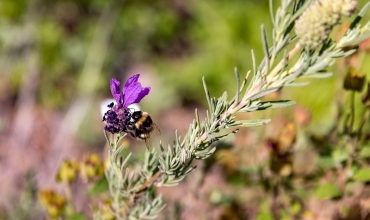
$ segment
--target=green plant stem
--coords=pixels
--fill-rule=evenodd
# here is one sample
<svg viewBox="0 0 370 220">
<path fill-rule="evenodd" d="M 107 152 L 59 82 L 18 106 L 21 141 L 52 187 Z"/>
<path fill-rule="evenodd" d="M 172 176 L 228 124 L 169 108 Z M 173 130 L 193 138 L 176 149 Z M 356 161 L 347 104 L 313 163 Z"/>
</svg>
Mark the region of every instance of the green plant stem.
<svg viewBox="0 0 370 220">
<path fill-rule="evenodd" d="M 355 91 L 351 91 L 350 98 L 350 109 L 351 113 L 350 128 L 350 135 L 352 135 L 354 129 L 355 113 Z"/>
<path fill-rule="evenodd" d="M 370 108 L 366 108 L 365 112 L 364 113 L 362 121 L 358 129 L 357 136 L 358 134 L 358 140 L 361 140 L 362 136 L 362 130 L 366 122 L 369 122 L 370 110 Z"/>
</svg>

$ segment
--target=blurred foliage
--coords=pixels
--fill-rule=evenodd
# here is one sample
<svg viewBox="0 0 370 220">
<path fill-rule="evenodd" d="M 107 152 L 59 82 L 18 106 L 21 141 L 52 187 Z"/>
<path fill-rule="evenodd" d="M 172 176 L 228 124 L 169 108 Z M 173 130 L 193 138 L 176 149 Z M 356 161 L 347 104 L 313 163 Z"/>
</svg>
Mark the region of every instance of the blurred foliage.
<svg viewBox="0 0 370 220">
<path fill-rule="evenodd" d="M 172 106 L 206 105 L 200 76 L 205 76 L 210 93 L 217 97 L 224 91 L 233 92 L 235 83 L 232 76 L 233 67 L 237 66 L 242 73 L 252 68 L 250 49 L 262 48 L 260 40 L 260 24 L 264 22 L 267 30 L 271 29 L 267 0 L 260 1 L 224 0 L 182 1 L 169 0 L 159 1 L 138 0 L 116 1 L 92 0 L 57 1 L 35 0 L 0 0 L 0 102 L 6 106 L 14 106 L 21 89 L 23 79 L 31 68 L 37 69 L 35 98 L 38 106 L 61 112 L 67 109 L 76 94 L 83 93 L 78 84 L 103 8 L 107 5 L 120 11 L 111 36 L 107 55 L 103 57 L 104 63 L 94 94 L 94 111 L 102 98 L 111 96 L 107 83 L 111 77 L 126 78 L 135 71 L 147 76 L 149 81 L 153 81 L 151 97 L 143 100 L 144 108 L 158 114 Z M 209 162 L 208 167 L 221 166 L 229 185 L 265 189 L 257 202 L 259 209 L 255 219 L 272 219 L 276 216 L 287 219 L 294 219 L 298 216 L 308 219 L 315 219 L 314 214 L 306 210 L 302 200 L 312 195 L 318 198 L 331 200 L 351 197 L 358 188 L 368 193 L 370 151 L 369 134 L 363 135 L 361 144 L 354 144 L 358 130 L 351 130 L 360 126 L 367 111 L 357 93 L 351 102 L 350 92 L 343 92 L 342 87 L 350 61 L 343 61 L 334 68 L 335 76 L 324 80 L 311 80 L 311 86 L 284 89 L 282 96 L 287 99 L 292 99 L 307 107 L 312 116 L 308 126 L 298 125 L 293 135 L 297 140 L 284 145 L 281 138 L 272 139 L 268 133 L 259 140 L 269 146 L 290 146 L 303 140 L 309 150 L 303 148 L 296 152 L 291 149 L 273 148 L 266 160 L 255 166 L 245 163 L 236 170 L 236 161 L 240 162 L 249 152 L 236 153 L 231 150 L 223 150 L 215 154 L 218 162 Z M 60 216 L 65 211 L 65 198 L 47 190 L 40 201 L 51 212 Z M 230 211 L 247 201 L 255 204 L 250 198 L 241 198 L 237 193 L 229 197 L 218 196 L 225 198 L 227 208 L 223 216 L 231 216 Z M 87 119 L 82 126 L 85 133 L 82 139 L 88 143 L 94 142 L 94 128 L 100 132 L 102 126 Z M 104 178 L 97 181 L 94 175 L 96 181 L 89 186 L 92 195 L 99 196 L 105 192 L 107 183 Z M 358 70 L 370 80 L 370 62 L 361 62 Z M 92 162 L 87 163 L 97 176 L 102 176 L 101 162 L 97 165 Z M 102 199 L 101 210 L 109 214 L 109 202 Z M 350 113 L 355 119 L 351 128 L 347 127 L 346 117 Z M 296 165 L 303 153 L 307 157 L 302 169 Z M 343 207 L 342 216 L 350 216 L 352 207 Z M 263 50 L 255 50 L 257 60 L 262 60 Z M 277 111 L 276 115 L 295 120 L 292 116 Z M 366 52 L 355 59 L 363 61 L 369 58 Z M 368 200 L 359 205 L 368 212 Z M 85 117 L 92 118 L 99 113 L 88 112 Z M 305 192 L 303 181 L 308 181 L 309 190 Z M 365 119 L 364 131 L 368 132 L 369 124 Z M 344 177 L 342 182 L 335 182 L 336 176 Z M 21 209 L 29 214 L 31 205 Z M 36 68 L 27 61 L 36 59 Z M 274 200 L 277 191 L 286 193 L 279 194 L 279 200 Z M 27 218 L 27 214 L 22 214 L 14 219 Z M 0 117 L 0 132 L 5 124 Z M 25 198 L 24 204 L 30 204 L 31 199 Z M 295 195 L 285 199 L 286 194 Z M 245 146 L 244 142 L 234 144 Z M 356 107 L 351 113 L 351 105 Z M 292 185 L 298 189 L 292 191 Z M 77 178 L 73 172 L 73 180 Z"/>
<path fill-rule="evenodd" d="M 106 4 L 119 8 L 121 12 L 115 26 L 109 47 L 109 52 L 105 60 L 101 82 L 105 82 L 112 76 L 122 76 L 129 69 L 141 64 L 149 66 L 162 83 L 153 89 L 159 98 L 153 95 L 151 103 L 157 103 L 165 93 L 170 99 L 163 106 L 169 106 L 176 102 L 180 104 L 205 102 L 197 95 L 202 89 L 202 85 L 198 78 L 203 75 L 208 79 L 210 91 L 218 95 L 221 87 L 231 89 L 230 74 L 234 66 L 247 70 L 251 65 L 249 60 L 251 45 L 257 48 L 261 44 L 259 34 L 250 34 L 259 29 L 259 23 L 249 21 L 256 20 L 268 23 L 266 1 L 206 1 L 185 3 L 177 1 L 127 1 L 123 4 L 118 1 L 109 3 L 97 0 L 93 1 L 80 0 L 76 1 L 13 1 L 5 0 L 0 3 L 1 55 L 2 70 L 0 76 L 9 77 L 14 89 L 19 87 L 22 74 L 26 69 L 24 61 L 26 48 L 34 50 L 39 61 L 40 79 L 37 98 L 40 104 L 53 108 L 65 108 L 76 92 L 76 80 L 81 73 L 94 30 L 102 8 Z M 108 94 L 107 86 L 101 83 L 97 89 Z M 257 57 L 262 57 L 262 51 L 256 51 Z M 162 107 L 152 107 L 157 111 Z"/>
<path fill-rule="evenodd" d="M 205 100 L 199 95 L 202 90 L 202 85 L 199 78 L 205 75 L 211 93 L 218 97 L 225 88 L 229 92 L 233 90 L 233 79 L 229 77 L 235 65 L 244 73 L 251 68 L 250 49 L 261 48 L 260 35 L 260 23 L 264 23 L 267 30 L 271 28 L 267 5 L 268 1 L 189 1 L 185 3 L 178 1 L 136 1 L 128 0 L 123 3 L 116 1 L 107 2 L 102 0 L 50 1 L 37 0 L 28 2 L 23 0 L 5 0 L 0 3 L 0 76 L 11 83 L 10 97 L 16 97 L 23 73 L 28 69 L 24 61 L 26 48 L 34 49 L 39 62 L 40 73 L 36 99 L 41 105 L 56 109 L 67 108 L 72 98 L 78 93 L 77 80 L 82 70 L 98 19 L 105 4 L 120 9 L 120 15 L 117 19 L 109 45 L 109 51 L 105 60 L 97 90 L 109 98 L 109 90 L 105 83 L 110 77 L 127 78 L 127 72 L 138 66 L 146 66 L 156 79 L 150 99 L 144 100 L 144 105 L 151 111 L 157 112 L 175 104 L 184 105 L 195 103 L 205 104 Z M 331 102 L 334 92 L 334 78 L 315 82 L 315 87 L 307 88 L 310 92 L 304 92 L 300 89 L 287 89 L 296 93 L 294 97 L 300 103 L 309 105 L 314 111 L 314 119 L 323 122 L 327 115 L 332 113 Z M 262 58 L 262 50 L 255 50 L 257 61 Z"/>
<path fill-rule="evenodd" d="M 63 195 L 51 189 L 40 189 L 38 197 L 38 201 L 40 204 L 47 212 L 48 219 L 61 219 L 59 218 L 74 220 L 87 219 L 86 215 L 79 213 L 75 203 L 76 198 L 83 195 L 87 196 L 95 213 L 98 209 L 104 216 L 112 216 L 109 209 L 109 202 L 104 194 L 108 191 L 108 184 L 103 172 L 103 163 L 97 154 L 86 155 L 80 163 L 76 160 L 64 160 L 60 166 L 56 178 L 58 182 L 63 184 L 64 191 Z M 73 193 L 73 188 L 79 180 L 83 180 L 86 190 L 81 193 Z M 103 218 L 106 219 L 114 219 L 114 215 L 112 218 Z"/>
</svg>

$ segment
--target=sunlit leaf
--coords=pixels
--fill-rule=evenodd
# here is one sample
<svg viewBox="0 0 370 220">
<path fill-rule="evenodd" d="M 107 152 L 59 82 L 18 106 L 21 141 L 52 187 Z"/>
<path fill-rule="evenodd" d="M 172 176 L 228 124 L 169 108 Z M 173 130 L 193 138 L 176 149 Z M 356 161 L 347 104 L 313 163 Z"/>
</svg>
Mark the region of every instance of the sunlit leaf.
<svg viewBox="0 0 370 220">
<path fill-rule="evenodd" d="M 370 180 L 370 168 L 363 168 L 359 170 L 354 174 L 353 179 L 359 181 L 365 182 L 369 182 Z"/>
<path fill-rule="evenodd" d="M 349 154 L 348 150 L 344 149 L 338 149 L 338 148 L 334 150 L 332 154 L 332 158 L 335 163 L 340 163 L 348 159 L 349 158 Z"/>
<path fill-rule="evenodd" d="M 330 157 L 320 157 L 319 160 L 319 167 L 324 168 L 322 169 L 332 168 L 336 167 L 336 165 L 332 158 Z"/>
<path fill-rule="evenodd" d="M 106 178 L 102 178 L 101 180 L 96 183 L 93 187 L 90 192 L 90 194 L 95 195 L 97 195 L 108 191 L 109 189 L 109 184 Z"/>
<path fill-rule="evenodd" d="M 362 158 L 369 158 L 370 156 L 370 146 L 366 146 L 368 147 L 363 147 L 359 153 L 359 156 Z"/>
<path fill-rule="evenodd" d="M 291 212 L 295 215 L 299 213 L 302 209 L 302 207 L 300 203 L 296 202 L 294 202 L 291 206 Z"/>
<path fill-rule="evenodd" d="M 316 189 L 314 195 L 319 198 L 322 199 L 330 199 L 338 197 L 342 194 L 341 193 L 339 189 L 336 185 L 329 183 L 321 185 L 319 185 Z"/>
<path fill-rule="evenodd" d="M 272 220 L 274 219 L 272 214 L 269 212 L 260 212 L 257 217 L 257 220 Z"/>
</svg>

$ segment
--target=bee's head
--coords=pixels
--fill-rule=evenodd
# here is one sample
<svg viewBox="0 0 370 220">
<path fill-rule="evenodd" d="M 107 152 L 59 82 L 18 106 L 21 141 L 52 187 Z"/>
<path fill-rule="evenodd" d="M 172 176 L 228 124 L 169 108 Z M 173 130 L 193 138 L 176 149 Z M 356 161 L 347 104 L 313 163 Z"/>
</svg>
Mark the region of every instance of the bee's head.
<svg viewBox="0 0 370 220">
<path fill-rule="evenodd" d="M 135 121 L 139 120 L 142 116 L 142 111 L 137 111 L 132 114 L 132 119 Z"/>
</svg>

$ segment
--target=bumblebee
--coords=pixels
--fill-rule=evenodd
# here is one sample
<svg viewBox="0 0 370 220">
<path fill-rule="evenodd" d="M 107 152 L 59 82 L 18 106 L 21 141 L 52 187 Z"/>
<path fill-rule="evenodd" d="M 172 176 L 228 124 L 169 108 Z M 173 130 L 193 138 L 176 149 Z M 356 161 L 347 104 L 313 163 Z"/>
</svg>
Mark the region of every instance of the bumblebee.
<svg viewBox="0 0 370 220">
<path fill-rule="evenodd" d="M 138 139 L 139 140 L 144 140 L 146 144 L 147 149 L 150 149 L 151 145 L 151 141 L 150 137 L 152 132 L 155 131 L 160 132 L 158 128 L 154 122 L 147 112 L 140 111 L 136 111 L 131 114 L 131 115 L 126 124 L 127 132 L 129 134 L 133 137 Z"/>
</svg>

